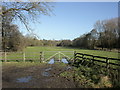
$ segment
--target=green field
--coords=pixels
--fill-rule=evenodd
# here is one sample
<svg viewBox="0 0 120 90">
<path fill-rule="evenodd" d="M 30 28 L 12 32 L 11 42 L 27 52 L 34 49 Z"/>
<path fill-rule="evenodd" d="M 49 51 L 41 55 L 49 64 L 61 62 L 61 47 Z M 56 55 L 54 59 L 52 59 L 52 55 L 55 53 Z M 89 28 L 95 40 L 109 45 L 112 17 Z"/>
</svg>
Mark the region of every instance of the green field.
<svg viewBox="0 0 120 90">
<path fill-rule="evenodd" d="M 23 50 L 26 52 L 38 52 L 38 53 L 42 51 L 74 51 L 83 53 L 88 54 L 101 56 L 114 58 L 118 58 L 118 53 L 116 52 L 103 51 L 95 50 L 79 49 L 77 48 L 72 48 L 58 47 L 27 47 L 27 48 Z"/>
<path fill-rule="evenodd" d="M 25 52 L 25 59 L 26 59 L 31 60 L 39 60 L 40 58 L 40 52 L 43 52 L 44 59 L 48 59 L 48 58 L 56 53 L 58 53 L 58 51 L 59 51 L 68 56 L 71 58 L 73 57 L 73 55 L 74 51 L 86 54 L 88 54 L 100 56 L 112 58 L 118 58 L 118 53 L 116 52 L 103 51 L 95 50 L 91 50 L 83 49 L 73 48 L 59 47 L 28 47 L 23 50 L 24 51 L 18 52 L 10 52 L 6 54 L 7 56 L 6 55 L 7 60 L 22 60 L 24 59 L 23 56 L 24 56 L 23 52 Z M 60 58 L 64 57 L 65 56 L 61 54 Z M 59 57 L 59 54 L 57 54 L 56 57 Z M 3 53 L 3 59 L 5 58 Z"/>
</svg>

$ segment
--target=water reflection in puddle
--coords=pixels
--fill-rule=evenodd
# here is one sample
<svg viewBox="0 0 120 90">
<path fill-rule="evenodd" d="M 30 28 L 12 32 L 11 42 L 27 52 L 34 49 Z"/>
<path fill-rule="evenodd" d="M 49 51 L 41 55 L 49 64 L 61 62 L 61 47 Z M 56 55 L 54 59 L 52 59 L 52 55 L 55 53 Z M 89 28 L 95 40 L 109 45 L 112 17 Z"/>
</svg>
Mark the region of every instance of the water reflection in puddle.
<svg viewBox="0 0 120 90">
<path fill-rule="evenodd" d="M 47 71 L 49 71 L 53 68 L 50 67 L 48 69 L 47 67 L 44 71 L 43 73 L 42 71 L 42 76 L 50 76 L 50 73 Z"/>
<path fill-rule="evenodd" d="M 45 71 L 49 71 L 53 68 L 48 68 L 46 69 L 45 70 Z"/>
<path fill-rule="evenodd" d="M 49 60 L 51 61 L 48 62 L 48 64 L 54 64 L 54 62 L 55 62 L 53 58 Z"/>
<path fill-rule="evenodd" d="M 63 58 L 62 59 L 61 61 L 66 64 L 68 64 L 68 63 L 67 59 Z"/>
<path fill-rule="evenodd" d="M 42 76 L 50 76 L 49 72 L 44 72 L 43 71 Z"/>
<path fill-rule="evenodd" d="M 66 63 L 64 64 L 68 64 L 68 62 L 66 58 L 62 58 L 61 62 Z M 54 58 L 50 59 L 51 60 L 47 63 L 50 64 L 54 64 L 55 62 Z"/>
<path fill-rule="evenodd" d="M 43 75 L 41 76 L 47 76 L 45 77 L 51 76 L 50 72 L 49 71 L 53 70 L 51 69 L 53 68 L 49 67 L 45 69 L 44 70 L 41 74 Z M 53 58 L 49 60 L 51 61 L 48 62 L 48 64 L 54 64 L 55 63 L 55 59 Z M 68 64 L 68 62 L 66 58 L 62 58 L 61 62 L 66 63 L 64 64 Z M 67 70 L 72 69 L 73 68 L 69 66 L 64 69 Z"/>
<path fill-rule="evenodd" d="M 22 83 L 26 83 L 30 81 L 32 78 L 32 76 L 26 76 L 28 77 L 17 78 L 17 81 L 16 82 Z"/>
</svg>

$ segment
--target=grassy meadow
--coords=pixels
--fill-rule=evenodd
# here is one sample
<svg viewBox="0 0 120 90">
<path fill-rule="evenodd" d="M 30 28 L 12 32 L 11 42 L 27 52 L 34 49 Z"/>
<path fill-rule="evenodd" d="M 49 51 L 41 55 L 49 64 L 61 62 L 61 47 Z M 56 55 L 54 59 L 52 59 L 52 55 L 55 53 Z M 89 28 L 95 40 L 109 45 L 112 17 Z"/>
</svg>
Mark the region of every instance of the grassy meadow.
<svg viewBox="0 0 120 90">
<path fill-rule="evenodd" d="M 86 54 L 90 54 L 93 55 L 106 57 L 113 58 L 118 58 L 118 53 L 116 52 L 103 51 L 97 50 L 91 50 L 83 49 L 75 48 L 59 47 L 39 47 L 35 46 L 37 47 L 28 47 L 23 50 L 24 51 L 16 52 L 8 52 L 6 55 L 7 60 L 22 60 L 23 62 L 24 57 L 23 59 L 24 55 L 26 60 L 28 59 L 29 60 L 39 60 L 40 58 L 40 52 L 43 52 L 44 60 L 49 59 L 49 57 L 57 53 L 59 52 L 57 51 L 59 51 L 68 56 L 71 58 L 73 57 L 74 51 Z M 65 56 L 61 54 L 60 57 L 60 59 Z M 57 54 L 56 57 L 59 57 L 59 54 Z M 3 61 L 5 57 L 4 58 L 4 53 L 3 56 Z"/>
<path fill-rule="evenodd" d="M 118 53 L 116 52 L 103 51 L 97 50 L 91 50 L 85 49 L 73 48 L 59 47 L 26 47 L 28 48 L 24 49 L 24 52 L 28 52 L 26 53 L 31 52 L 37 52 L 35 53 L 39 52 L 37 53 L 44 51 L 74 51 L 86 54 L 88 54 L 100 56 L 114 58 L 118 58 Z"/>
</svg>

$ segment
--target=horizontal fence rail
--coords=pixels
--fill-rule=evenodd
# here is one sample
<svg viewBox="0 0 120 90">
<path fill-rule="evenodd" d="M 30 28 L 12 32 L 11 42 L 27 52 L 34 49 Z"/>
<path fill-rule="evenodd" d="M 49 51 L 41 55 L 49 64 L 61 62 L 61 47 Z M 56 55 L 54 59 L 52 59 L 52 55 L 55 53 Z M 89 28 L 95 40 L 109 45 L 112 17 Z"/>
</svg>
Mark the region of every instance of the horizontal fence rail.
<svg viewBox="0 0 120 90">
<path fill-rule="evenodd" d="M 48 62 L 51 58 L 55 58 L 57 61 L 59 59 L 60 60 L 64 57 L 65 57 L 70 60 L 72 60 L 72 59 L 74 56 L 74 51 L 42 51 L 40 52 L 0 52 L 1 53 L 0 56 L 0 58 L 1 56 L 0 61 L 5 62 Z"/>
<path fill-rule="evenodd" d="M 0 56 L 1 57 L 0 60 L 0 61 L 5 62 L 17 62 L 15 61 L 20 62 L 28 62 L 26 61 L 35 62 L 41 62 L 42 58 L 42 52 L 0 52 L 1 55 Z"/>
<path fill-rule="evenodd" d="M 119 69 L 120 67 L 120 59 L 115 58 L 111 58 L 99 56 L 92 55 L 80 53 L 74 53 L 74 63 L 81 64 L 81 65 L 87 63 L 88 64 L 92 64 L 93 66 L 93 64 L 104 67 L 108 69 L 110 68 L 115 69 Z"/>
</svg>

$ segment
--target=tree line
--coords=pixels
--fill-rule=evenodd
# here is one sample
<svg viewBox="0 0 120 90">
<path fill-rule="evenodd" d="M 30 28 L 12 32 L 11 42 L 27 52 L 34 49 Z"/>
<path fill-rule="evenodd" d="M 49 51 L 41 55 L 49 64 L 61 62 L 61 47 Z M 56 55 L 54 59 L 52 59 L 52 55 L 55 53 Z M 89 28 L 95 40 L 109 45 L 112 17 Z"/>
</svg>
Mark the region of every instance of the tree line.
<svg viewBox="0 0 120 90">
<path fill-rule="evenodd" d="M 4 35 L 3 40 L 3 44 L 5 44 L 3 48 L 7 50 L 8 51 L 16 51 L 21 50 L 26 47 L 29 46 L 55 46 L 70 47 L 74 47 L 90 49 L 94 49 L 99 48 L 103 49 L 106 48 L 110 50 L 112 50 L 114 48 L 118 49 L 119 48 L 120 48 L 119 42 L 120 36 L 119 38 L 120 33 L 118 25 L 118 18 L 114 18 L 112 19 L 100 21 L 97 21 L 94 25 L 94 29 L 93 29 L 89 32 L 78 37 L 73 40 L 44 40 L 46 39 L 41 40 L 37 39 L 37 37 L 36 36 L 32 34 L 28 34 L 24 36 L 23 37 L 22 32 L 21 34 L 17 25 L 8 23 L 4 26 L 4 22 L 3 25 Z"/>
<path fill-rule="evenodd" d="M 120 36 L 119 38 L 120 34 L 118 22 L 118 18 L 112 18 L 112 19 L 100 21 L 100 20 L 95 23 L 94 25 L 94 29 L 93 29 L 89 32 L 88 33 L 81 36 L 73 40 L 73 46 L 77 47 L 81 47 L 89 49 L 94 49 L 98 47 L 99 48 L 103 48 L 101 49 L 106 48 L 110 50 L 112 50 L 114 48 L 118 48 L 116 49 L 120 48 L 119 42 L 120 38 Z"/>
<path fill-rule="evenodd" d="M 33 2 L 35 3 L 29 2 L 12 2 L 10 3 L 3 3 L 2 6 L 2 13 L 0 13 L 0 15 L 2 18 L 2 30 L 0 29 L 2 33 L 2 49 L 5 51 L 14 51 L 23 50 L 25 47 L 30 46 L 55 46 L 70 47 L 74 47 L 92 49 L 99 48 L 103 49 L 106 48 L 110 50 L 114 48 L 120 48 L 119 41 L 120 43 L 120 32 L 119 28 L 120 24 L 120 18 L 114 18 L 107 20 L 98 21 L 94 24 L 94 28 L 89 32 L 82 35 L 78 37 L 73 40 L 48 40 L 42 39 L 44 40 L 39 40 L 37 37 L 32 34 L 28 34 L 24 36 L 20 31 L 17 25 L 13 23 L 14 21 L 19 20 L 26 28 L 29 32 L 31 30 L 29 25 L 29 21 L 36 21 L 39 16 L 39 15 L 44 14 L 42 15 L 47 15 L 49 16 L 52 11 L 52 7 L 50 3 L 42 2 Z"/>
</svg>

